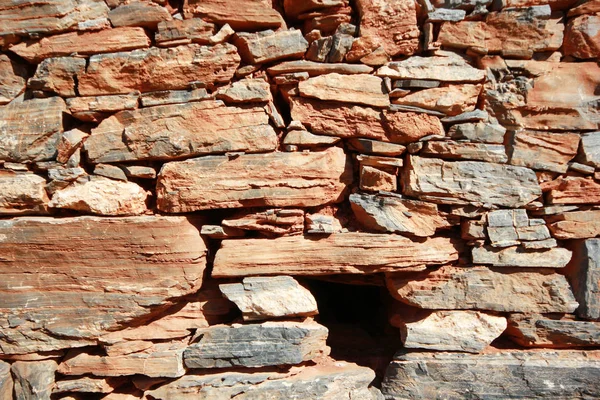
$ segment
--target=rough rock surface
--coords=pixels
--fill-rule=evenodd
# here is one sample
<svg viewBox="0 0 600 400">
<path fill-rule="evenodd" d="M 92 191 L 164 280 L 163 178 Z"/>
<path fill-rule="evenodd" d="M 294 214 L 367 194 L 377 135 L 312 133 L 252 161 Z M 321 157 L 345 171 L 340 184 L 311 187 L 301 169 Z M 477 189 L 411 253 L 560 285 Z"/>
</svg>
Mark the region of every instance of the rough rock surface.
<svg viewBox="0 0 600 400">
<path fill-rule="evenodd" d="M 597 347 L 600 343 L 600 322 L 582 321 L 574 320 L 566 318 L 549 318 L 539 314 L 511 314 L 508 320 L 508 326 L 507 335 L 518 344 L 527 347 L 562 348 L 591 347 Z"/>
<path fill-rule="evenodd" d="M 213 276 L 220 277 L 259 275 L 274 275 L 284 273 L 294 275 L 323 275 L 341 273 L 373 273 L 423 265 L 436 265 L 448 263 L 456 260 L 458 256 L 457 250 L 452 242 L 448 239 L 440 237 L 420 242 L 415 242 L 398 235 L 372 234 L 358 232 L 335 234 L 317 240 L 301 236 L 286 236 L 270 240 L 260 239 L 244 239 L 223 241 L 214 262 Z M 268 245 L 279 250 L 275 252 L 266 251 Z M 372 257 L 372 252 L 377 250 L 377 257 Z M 295 254 L 291 258 L 288 254 Z"/>
<path fill-rule="evenodd" d="M 184 13 L 200 17 L 208 21 L 219 24 L 223 24 L 228 23 L 231 27 L 237 31 L 277 28 L 281 26 L 283 21 L 281 15 L 272 7 L 270 2 L 262 0 L 185 0 L 183 7 Z"/>
<path fill-rule="evenodd" d="M 271 318 L 303 316 L 310 316 L 318 313 L 316 301 L 310 291 L 303 287 L 294 279 L 288 276 L 277 276 L 273 277 L 252 277 L 244 278 L 242 283 L 223 284 L 218 287 L 227 299 L 235 303 L 242 312 L 245 321 L 264 320 Z"/>
<path fill-rule="evenodd" d="M 299 91 L 302 96 L 316 98 L 322 100 L 330 100 L 343 102 L 356 103 L 378 107 L 386 107 L 390 105 L 389 96 L 384 91 L 382 79 L 371 75 L 358 75 L 360 74 L 346 76 L 334 73 L 311 78 L 298 84 Z"/>
<path fill-rule="evenodd" d="M 268 206 L 282 207 L 287 206 L 316 206 L 339 201 L 346 187 L 352 180 L 347 166 L 345 153 L 339 148 L 332 148 L 326 151 L 307 153 L 274 153 L 255 155 L 245 155 L 231 158 L 226 156 L 210 156 L 179 162 L 172 162 L 164 165 L 158 176 L 157 192 L 159 209 L 169 212 L 186 212 L 205 209 Z M 236 180 L 232 181 L 231 176 L 235 176 Z"/>
<path fill-rule="evenodd" d="M 5 174 L 0 174 L 0 215 L 38 214 L 39 213 L 43 214 L 47 209 L 47 204 L 49 200 L 48 195 L 45 189 L 46 180 L 40 176 L 32 174 L 15 174 L 11 173 Z"/>
<path fill-rule="evenodd" d="M 302 58 L 308 47 L 308 43 L 304 38 L 300 30 L 291 30 L 289 31 L 277 31 L 279 32 L 267 31 L 261 32 L 254 34 L 242 33 L 237 35 L 235 42 L 243 61 L 250 64 L 255 64 L 274 61 L 282 59 L 297 58 Z"/>
<path fill-rule="evenodd" d="M 572 252 L 563 248 L 555 248 L 543 250 L 529 250 L 516 246 L 501 249 L 485 246 L 483 247 L 474 247 L 472 253 L 473 259 L 473 263 L 491 265 L 495 267 L 526 267 L 549 268 L 562 268 L 571 260 Z"/>
<path fill-rule="evenodd" d="M 570 264 L 567 268 L 567 273 L 576 298 L 580 305 L 577 310 L 577 314 L 584 319 L 596 320 L 600 320 L 600 268 L 599 263 L 600 243 L 600 239 L 588 239 L 574 242 L 572 247 L 574 252 L 572 260 Z"/>
<path fill-rule="evenodd" d="M 562 133 L 532 132 L 524 131 L 515 133 L 513 138 L 510 164 L 532 168 L 562 173 L 566 172 L 568 168 L 568 163 L 577 155 L 580 139 L 580 135 L 573 133 Z"/>
<path fill-rule="evenodd" d="M 7 104 L 24 91 L 26 83 L 27 72 L 25 66 L 14 61 L 4 54 L 0 54 L 0 105 Z"/>
<path fill-rule="evenodd" d="M 475 68 L 470 65 L 462 58 L 457 56 L 451 57 L 439 57 L 441 56 L 428 57 L 414 56 L 402 61 L 391 62 L 383 66 L 377 70 L 377 75 L 387 77 L 398 79 L 412 79 L 435 80 L 446 82 L 479 82 L 483 80 L 485 76 L 485 71 Z"/>
<path fill-rule="evenodd" d="M 600 210 L 591 210 L 587 211 L 577 211 L 569 212 L 553 215 L 546 217 L 549 229 L 553 237 L 560 239 L 580 239 L 593 238 L 600 235 Z"/>
<path fill-rule="evenodd" d="M 564 49 L 566 55 L 571 55 L 581 59 L 600 58 L 600 35 L 599 31 L 600 25 L 600 16 L 596 14 L 594 15 L 582 15 L 575 18 L 571 19 L 567 25 L 565 34 Z"/>
<path fill-rule="evenodd" d="M 14 381 L 14 394 L 16 399 L 31 399 L 50 400 L 55 378 L 55 372 L 57 369 L 57 362 L 53 360 L 47 360 L 45 361 L 37 361 L 33 362 L 23 361 L 18 361 L 11 365 L 11 369 Z"/>
</svg>

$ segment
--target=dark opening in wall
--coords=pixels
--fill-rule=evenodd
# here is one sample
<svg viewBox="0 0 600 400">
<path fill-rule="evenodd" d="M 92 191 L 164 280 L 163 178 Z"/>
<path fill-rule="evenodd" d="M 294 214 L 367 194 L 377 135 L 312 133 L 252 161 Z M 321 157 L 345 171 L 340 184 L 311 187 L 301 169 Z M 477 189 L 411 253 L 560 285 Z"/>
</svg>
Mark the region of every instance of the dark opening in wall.
<svg viewBox="0 0 600 400">
<path fill-rule="evenodd" d="M 317 300 L 319 314 L 315 319 L 329 329 L 329 334 L 327 343 L 331 348 L 331 357 L 337 360 L 343 360 L 372 368 L 377 372 L 377 382 L 382 377 L 395 352 L 402 346 L 398 329 L 391 326 L 388 320 L 388 309 L 393 300 L 384 286 L 368 285 L 357 285 L 320 280 L 307 280 L 306 284 Z"/>
</svg>

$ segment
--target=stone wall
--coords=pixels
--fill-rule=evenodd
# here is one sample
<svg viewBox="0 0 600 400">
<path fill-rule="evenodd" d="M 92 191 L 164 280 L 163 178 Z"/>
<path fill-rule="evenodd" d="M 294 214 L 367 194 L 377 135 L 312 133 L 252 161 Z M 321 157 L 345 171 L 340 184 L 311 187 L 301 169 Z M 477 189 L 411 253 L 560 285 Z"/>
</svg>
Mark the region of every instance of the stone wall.
<svg viewBox="0 0 600 400">
<path fill-rule="evenodd" d="M 0 4 L 0 399 L 353 399 L 590 399 L 600 397 L 600 236 L 600 6 L 599 0 L 412 0 L 2 0 Z"/>
</svg>

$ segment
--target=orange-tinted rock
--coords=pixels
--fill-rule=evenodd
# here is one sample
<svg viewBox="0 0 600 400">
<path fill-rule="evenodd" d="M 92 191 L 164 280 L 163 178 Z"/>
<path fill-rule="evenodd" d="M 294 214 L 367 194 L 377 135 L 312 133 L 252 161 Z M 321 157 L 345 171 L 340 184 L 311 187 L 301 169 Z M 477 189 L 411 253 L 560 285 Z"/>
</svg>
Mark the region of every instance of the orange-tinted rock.
<svg viewBox="0 0 600 400">
<path fill-rule="evenodd" d="M 142 27 L 155 30 L 160 22 L 171 20 L 171 16 L 167 9 L 155 3 L 148 1 L 135 1 L 130 3 L 121 5 L 115 8 L 108 13 L 108 17 L 111 23 L 115 27 Z"/>
<path fill-rule="evenodd" d="M 84 96 L 108 94 L 125 94 L 133 91 L 148 92 L 160 90 L 169 90 L 188 89 L 193 82 L 200 81 L 208 85 L 230 82 L 240 61 L 236 48 L 230 44 L 222 44 L 211 47 L 192 44 L 168 49 L 152 48 L 145 50 L 135 50 L 130 52 L 113 53 L 91 56 L 85 74 L 79 75 L 79 93 Z"/>
<path fill-rule="evenodd" d="M 553 237 L 560 239 L 580 239 L 593 238 L 600 235 L 600 210 L 590 210 L 586 211 L 578 211 L 570 212 L 549 216 L 545 218 L 549 229 Z"/>
<path fill-rule="evenodd" d="M 56 58 L 49 58 L 42 61 L 38 66 L 35 74 L 28 82 L 29 88 L 46 92 L 55 93 L 63 97 L 73 97 L 77 95 L 77 76 L 85 72 L 86 61 L 84 58 L 70 57 L 58 57 Z"/>
<path fill-rule="evenodd" d="M 285 236 L 273 239 L 240 239 L 224 240 L 216 255 L 213 272 L 213 277 L 223 277 L 261 275 L 327 275 L 343 273 L 365 274 L 396 270 L 415 266 L 444 264 L 457 260 L 458 254 L 456 247 L 450 239 L 441 237 L 428 239 L 422 242 L 416 242 L 399 235 L 387 234 L 374 234 L 355 232 L 334 234 L 317 239 L 300 236 Z"/>
<path fill-rule="evenodd" d="M 397 173 L 395 168 L 378 168 L 366 165 L 360 165 L 360 176 L 359 187 L 363 190 L 373 192 L 385 191 L 386 192 L 395 192 L 397 189 Z"/>
<path fill-rule="evenodd" d="M 257 231 L 268 235 L 273 234 L 277 235 L 290 234 L 300 234 L 304 229 L 304 211 L 299 209 L 269 209 L 269 210 L 251 213 L 243 212 L 227 218 L 222 221 L 222 225 L 226 227 L 244 230 Z"/>
<path fill-rule="evenodd" d="M 78 97 L 73 97 L 66 100 L 67 105 L 70 111 L 75 118 L 85 121 L 94 122 L 98 122 L 104 119 L 110 114 L 124 110 L 132 110 L 138 108 L 139 94 L 136 93 L 128 95 L 114 95 L 100 96 Z"/>
<path fill-rule="evenodd" d="M 564 177 L 559 180 L 557 186 L 550 190 L 547 196 L 548 203 L 553 204 L 600 204 L 600 183 L 590 179 L 578 177 Z"/>
<path fill-rule="evenodd" d="M 516 165 L 562 173 L 566 172 L 568 168 L 568 163 L 576 156 L 579 145 L 580 137 L 577 133 L 555 133 L 528 131 L 516 132 L 513 138 L 512 145 L 512 151 L 510 163 Z"/>
<path fill-rule="evenodd" d="M 63 114 L 67 112 L 65 102 L 60 98 L 54 97 L 47 99 L 35 99 L 26 101 L 22 103 L 14 103 L 0 108 L 0 160 L 16 162 L 35 161 L 44 161 L 54 159 L 56 152 L 56 148 L 60 140 L 63 130 Z"/>
<path fill-rule="evenodd" d="M 331 148 L 323 152 L 250 154 L 237 157 L 219 156 L 209 156 L 178 162 L 171 162 L 164 165 L 158 177 L 157 188 L 157 204 L 161 211 L 178 213 L 210 209 L 264 206 L 285 207 L 311 207 L 340 201 L 347 184 L 352 183 L 352 175 L 343 150 L 339 148 Z"/>
<path fill-rule="evenodd" d="M 419 40 L 420 32 L 417 23 L 417 19 L 416 2 L 409 0 L 390 0 L 384 1 L 358 0 L 356 4 L 360 17 L 360 37 L 371 41 L 375 44 L 383 47 L 388 56 L 409 55 L 416 53 L 419 47 Z"/>
<path fill-rule="evenodd" d="M 11 47 L 10 50 L 31 63 L 37 63 L 46 58 L 72 55 L 74 53 L 85 55 L 125 51 L 149 47 L 150 40 L 142 28 L 118 28 L 91 32 L 75 32 L 47 37 L 35 42 L 28 43 L 24 42 Z"/>
<path fill-rule="evenodd" d="M 564 43 L 564 51 L 565 55 L 571 55 L 577 58 L 583 59 L 596 58 L 600 58 L 600 15 L 596 14 L 594 15 L 582 15 L 570 20 L 567 26 Z"/>
<path fill-rule="evenodd" d="M 238 33 L 235 38 L 235 43 L 242 58 L 247 64 L 256 64 L 291 58 L 302 58 L 308 47 L 308 43 L 304 38 L 301 31 L 297 30 L 283 30 L 275 32 L 269 30 L 256 33 Z"/>
<path fill-rule="evenodd" d="M 162 47 L 166 47 L 192 43 L 207 44 L 211 43 L 210 38 L 214 35 L 216 30 L 214 24 L 206 22 L 199 18 L 181 20 L 175 19 L 158 23 L 158 31 L 155 35 L 155 39 L 158 46 Z"/>
<path fill-rule="evenodd" d="M 568 11 L 567 16 L 570 17 L 586 14 L 594 14 L 600 12 L 600 0 L 589 0 L 572 8 Z"/>
<path fill-rule="evenodd" d="M 344 75 L 333 73 L 310 78 L 305 81 L 299 83 L 299 91 L 302 96 L 320 99 L 321 100 L 330 100 L 343 102 L 356 103 L 378 107 L 386 107 L 390 105 L 389 96 L 384 91 L 382 79 L 376 76 L 359 74 L 355 75 Z"/>
<path fill-rule="evenodd" d="M 423 113 L 405 112 L 383 111 L 383 123 L 391 142 L 405 144 L 411 143 L 416 141 L 423 137 L 431 135 L 444 135 L 444 128 L 438 117 Z"/>
<path fill-rule="evenodd" d="M 481 85 L 474 85 L 467 84 L 463 85 L 452 85 L 445 87 L 426 89 L 409 94 L 403 97 L 394 99 L 392 103 L 403 105 L 415 106 L 423 108 L 442 112 L 448 115 L 455 115 L 474 110 L 478 100 L 478 97 L 481 91 Z"/>
<path fill-rule="evenodd" d="M 274 9 L 273 9 L 269 0 L 186 0 L 183 6 L 183 11 L 187 17 L 192 15 L 200 17 L 207 21 L 221 25 L 228 23 L 235 31 L 254 31 L 271 28 L 278 28 L 284 24 L 282 16 Z"/>
<path fill-rule="evenodd" d="M 138 160 L 167 160 L 200 155 L 241 151 L 249 153 L 274 151 L 278 144 L 275 132 L 269 124 L 269 118 L 263 107 L 229 107 L 218 101 L 205 101 L 173 105 L 150 107 L 132 111 L 123 111 L 103 121 L 92 133 L 84 145 L 88 158 L 92 163 L 115 162 Z"/>
<path fill-rule="evenodd" d="M 485 76 L 485 70 L 475 68 L 468 63 L 465 59 L 457 55 L 445 55 L 429 57 L 413 56 L 401 61 L 393 61 L 383 66 L 377 70 L 377 75 L 383 77 L 389 77 L 393 79 L 409 79 L 430 80 L 446 82 L 479 82 L 483 80 Z"/>
<path fill-rule="evenodd" d="M 431 140 L 424 143 L 423 148 L 420 154 L 439 158 L 454 160 L 473 160 L 484 161 L 494 163 L 506 163 L 508 159 L 504 145 L 496 144 L 447 141 L 435 141 Z"/>
<path fill-rule="evenodd" d="M 83 346 L 94 343 L 97 338 L 110 331 L 122 328 L 128 321 L 151 316 L 158 307 L 173 304 L 178 297 L 197 292 L 200 287 L 205 265 L 206 248 L 193 219 L 181 217 L 147 216 L 143 217 L 109 218 L 89 217 L 68 218 L 24 217 L 0 221 L 0 251 L 4 260 L 0 266 L 0 289 L 3 294 L 3 306 L 0 310 L 0 324 L 3 334 L 0 338 L 0 350 L 8 355 Z"/>
<path fill-rule="evenodd" d="M 562 17 L 550 18 L 550 8 L 546 6 L 548 8 L 540 7 L 505 10 L 501 12 L 494 12 L 487 14 L 485 21 L 474 21 L 446 22 L 441 25 L 438 41 L 445 47 L 462 48 L 474 47 L 484 49 L 489 53 L 502 53 L 508 56 L 515 53 L 531 55 L 535 52 L 540 52 L 556 50 L 562 46 L 564 25 L 561 21 Z"/>
<path fill-rule="evenodd" d="M 4 54 L 0 54 L 0 105 L 7 104 L 24 91 L 26 84 L 27 71 L 24 66 L 12 60 Z"/>
<path fill-rule="evenodd" d="M 546 317 L 539 314 L 511 314 L 508 320 L 508 328 L 506 333 L 513 341 L 522 346 L 529 347 L 560 348 L 595 347 L 600 345 L 600 322 L 582 321 L 578 321 L 571 318 Z"/>
<path fill-rule="evenodd" d="M 270 75 L 290 74 L 291 73 L 306 72 L 311 76 L 315 76 L 332 73 L 345 74 L 367 74 L 373 71 L 373 68 L 366 65 L 357 64 L 335 63 L 332 64 L 316 62 L 304 60 L 297 60 L 295 61 L 288 61 L 282 62 L 274 66 L 268 68 L 267 70 Z"/>
<path fill-rule="evenodd" d="M 40 176 L 32 174 L 19 174 L 0 172 L 0 215 L 10 215 L 46 213 L 47 208 L 48 196 L 45 189 L 46 180 Z"/>
</svg>

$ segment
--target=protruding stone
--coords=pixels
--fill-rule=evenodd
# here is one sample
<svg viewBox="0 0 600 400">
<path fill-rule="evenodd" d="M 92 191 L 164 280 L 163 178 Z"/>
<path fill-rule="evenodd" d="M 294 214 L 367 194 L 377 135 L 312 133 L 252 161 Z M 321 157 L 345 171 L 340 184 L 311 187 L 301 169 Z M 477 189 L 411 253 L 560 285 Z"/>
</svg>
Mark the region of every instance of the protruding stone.
<svg viewBox="0 0 600 400">
<path fill-rule="evenodd" d="M 334 215 L 330 215 L 327 213 L 323 213 L 319 212 L 310 214 L 310 213 L 305 214 L 306 233 L 319 235 L 320 234 L 329 234 L 340 233 L 344 232 L 345 228 L 343 228 L 340 220 Z"/>
<path fill-rule="evenodd" d="M 14 103 L 0 108 L 0 160 L 13 162 L 42 161 L 52 160 L 56 156 L 57 147 L 63 131 L 63 114 L 67 112 L 65 102 L 60 98 L 54 97 L 47 99 L 35 99 L 26 101 L 22 103 Z"/>
<path fill-rule="evenodd" d="M 580 156 L 583 163 L 600 169 L 600 131 L 594 132 L 584 133 L 581 137 L 581 151 Z"/>
<path fill-rule="evenodd" d="M 600 58 L 600 15 L 596 14 L 594 15 L 583 15 L 570 19 L 565 31 L 564 50 L 565 55 L 570 55 L 581 59 Z"/>
<path fill-rule="evenodd" d="M 401 273 L 388 275 L 386 281 L 392 296 L 403 302 L 420 308 L 444 310 L 448 309 L 479 310 L 486 310 L 502 312 L 512 312 L 571 313 L 579 306 L 565 277 L 557 273 L 539 271 L 505 270 L 498 272 L 480 266 L 465 268 L 445 266 L 437 270 L 409 276 Z"/>
<path fill-rule="evenodd" d="M 199 89 L 185 90 L 164 90 L 145 93 L 140 96 L 141 106 L 146 107 L 183 103 L 199 101 L 211 98 L 206 89 L 204 88 L 197 88 Z"/>
<path fill-rule="evenodd" d="M 396 104 L 420 107 L 426 109 L 438 111 L 448 115 L 458 115 L 462 113 L 472 111 L 475 109 L 481 89 L 481 85 L 464 84 L 466 85 L 451 85 L 443 87 L 428 89 L 409 94 L 403 97 L 394 99 L 392 103 Z"/>
<path fill-rule="evenodd" d="M 24 65 L 12 60 L 6 54 L 0 54 L 0 106 L 10 102 L 25 90 L 26 84 L 27 71 Z"/>
<path fill-rule="evenodd" d="M 484 161 L 492 163 L 505 163 L 509 160 L 504 146 L 499 144 L 476 143 L 447 141 L 426 141 L 420 154 L 425 155 L 453 160 L 471 160 Z"/>
<path fill-rule="evenodd" d="M 316 98 L 322 100 L 328 100 L 368 105 L 378 107 L 386 107 L 390 105 L 389 97 L 384 91 L 382 78 L 370 75 L 344 75 L 333 73 L 311 78 L 298 84 L 299 91 L 302 96 Z"/>
<path fill-rule="evenodd" d="M 470 65 L 462 58 L 458 56 L 452 57 L 446 57 L 440 56 L 428 57 L 414 56 L 402 61 L 397 61 L 391 62 L 380 68 L 376 71 L 378 76 L 387 76 L 393 79 L 413 79 L 436 80 L 446 82 L 479 82 L 483 80 L 485 76 L 485 71 L 475 68 Z"/>
<path fill-rule="evenodd" d="M 207 209 L 263 206 L 284 207 L 311 207 L 340 201 L 347 184 L 352 182 L 351 172 L 342 148 L 331 148 L 321 152 L 299 153 L 279 153 L 244 155 L 238 157 L 212 156 L 165 164 L 159 173 L 157 186 L 158 208 L 163 211 L 176 213 Z M 236 177 L 236 183 L 232 185 L 231 177 Z"/>
<path fill-rule="evenodd" d="M 307 316 L 311 316 L 318 313 L 316 300 L 310 291 L 298 284 L 296 280 L 288 276 L 277 276 L 273 277 L 253 277 L 244 278 L 242 283 L 222 284 L 219 287 L 224 296 L 235 304 L 241 311 L 245 321 L 265 320 L 273 318 Z"/>
<path fill-rule="evenodd" d="M 458 140 L 465 139 L 474 142 L 478 142 L 494 144 L 504 144 L 504 136 L 506 132 L 506 128 L 499 124 L 487 123 L 482 122 L 473 124 L 468 123 L 453 125 L 447 134 L 453 139 Z"/>
<path fill-rule="evenodd" d="M 385 130 L 390 141 L 396 143 L 407 144 L 418 140 L 427 136 L 444 136 L 444 129 L 438 117 L 424 113 L 395 111 L 383 111 L 383 122 Z"/>
<path fill-rule="evenodd" d="M 600 345 L 600 322 L 579 321 L 567 318 L 548 317 L 538 314 L 510 314 L 507 333 L 511 340 L 524 347 L 566 348 L 589 347 L 595 347 Z"/>
<path fill-rule="evenodd" d="M 226 107 L 219 101 L 208 101 L 174 105 L 160 106 L 131 111 L 123 111 L 103 121 L 92 133 L 85 143 L 84 148 L 91 163 L 108 162 L 117 162 L 137 160 L 169 160 L 186 157 L 210 154 L 241 151 L 250 153 L 272 151 L 277 147 L 277 139 L 274 129 L 269 125 L 268 116 L 262 107 Z"/>
<path fill-rule="evenodd" d="M 396 233 L 405 233 L 421 237 L 433 236 L 437 229 L 445 228 L 451 225 L 447 217 L 439 212 L 436 204 L 399 198 L 394 196 L 363 194 L 350 194 L 350 203 L 357 219 L 362 225 L 371 230 Z"/>
<path fill-rule="evenodd" d="M 259 367 L 264 366 L 293 365 L 311 360 L 326 351 L 327 328 L 314 322 L 267 322 L 260 324 L 225 326 L 213 326 L 209 328 L 199 329 L 200 338 L 198 342 L 191 345 L 184 351 L 184 363 L 187 368 Z"/>
<path fill-rule="evenodd" d="M 275 29 L 284 24 L 282 16 L 274 9 L 269 1 L 258 0 L 185 0 L 183 7 L 183 11 L 187 18 L 193 15 L 201 18 L 207 21 L 220 25 L 228 24 L 236 31 L 253 31 L 271 28 Z"/>
<path fill-rule="evenodd" d="M 379 168 L 367 165 L 360 165 L 360 175 L 359 188 L 365 191 L 377 192 L 381 191 L 390 192 L 395 192 L 397 189 L 397 173 L 396 168 Z"/>
<path fill-rule="evenodd" d="M 256 33 L 238 33 L 236 37 L 235 42 L 242 60 L 249 64 L 256 64 L 268 62 L 289 58 L 301 58 L 308 49 L 308 43 L 304 38 L 300 30 L 277 31 L 267 31 Z"/>
<path fill-rule="evenodd" d="M 22 174 L 4 173 L 0 172 L 0 215 L 10 215 L 43 214 L 47 213 L 47 204 L 49 200 L 45 188 L 46 180 L 40 176 L 32 174 Z"/>
<path fill-rule="evenodd" d="M 549 229 L 553 237 L 560 239 L 582 239 L 593 238 L 600 235 L 600 210 L 590 210 L 588 211 L 578 211 L 561 213 L 546 217 Z"/>
<path fill-rule="evenodd" d="M 406 148 L 405 146 L 398 144 L 379 141 L 368 139 L 358 138 L 347 140 L 347 144 L 349 145 L 350 149 L 361 153 L 374 154 L 386 156 L 397 156 L 401 155 L 405 152 Z"/>
<path fill-rule="evenodd" d="M 272 101 L 272 97 L 269 84 L 265 80 L 259 79 L 244 79 L 233 83 L 231 87 L 221 90 L 217 94 L 217 98 L 221 99 L 227 103 L 241 103 L 264 102 Z"/>
<path fill-rule="evenodd" d="M 600 396 L 597 380 L 600 369 L 600 351 L 531 351 L 508 350 L 477 354 L 466 354 L 446 352 L 408 353 L 398 353 L 387 370 L 382 386 L 385 398 L 421 399 L 426 398 L 463 398 L 466 393 L 476 398 L 540 398 L 554 397 L 559 398 L 596 397 Z"/>
<path fill-rule="evenodd" d="M 572 285 L 575 296 L 580 305 L 576 312 L 582 318 L 591 320 L 600 321 L 600 239 L 588 239 L 586 240 L 573 242 L 571 247 L 574 253 L 571 263 L 566 267 L 566 272 Z"/>
<path fill-rule="evenodd" d="M 404 268 L 425 265 L 435 265 L 444 264 L 457 260 L 458 254 L 454 242 L 447 238 L 437 237 L 418 242 L 396 235 L 354 232 L 335 234 L 317 239 L 301 236 L 286 236 L 273 239 L 244 239 L 223 241 L 215 259 L 213 273 L 213 277 L 224 277 L 266 275 L 327 275 L 343 273 L 364 274 L 398 270 Z M 373 257 L 373 252 L 377 252 L 377 257 Z"/>
<path fill-rule="evenodd" d="M 295 61 L 286 61 L 278 64 L 267 69 L 268 74 L 275 76 L 285 74 L 306 72 L 311 76 L 316 76 L 324 74 L 336 73 L 348 75 L 353 74 L 368 74 L 372 72 L 373 68 L 366 65 L 341 63 L 329 64 L 322 63 L 303 60 L 299 60 Z"/>
<path fill-rule="evenodd" d="M 287 133 L 284 138 L 282 143 L 285 145 L 295 145 L 304 148 L 312 148 L 326 146 L 330 146 L 337 143 L 341 140 L 339 137 L 334 136 L 316 135 L 304 130 L 294 130 Z"/>
<path fill-rule="evenodd" d="M 77 76 L 85 72 L 86 61 L 84 58 L 72 57 L 58 57 L 43 60 L 38 66 L 35 74 L 28 82 L 28 87 L 34 90 L 51 93 L 55 93 L 63 97 L 73 97 L 77 95 Z"/>
<path fill-rule="evenodd" d="M 546 170 L 562 173 L 566 172 L 568 167 L 568 163 L 576 156 L 579 145 L 579 135 L 574 133 L 557 133 L 521 131 L 516 133 L 513 138 L 512 145 L 511 164 L 537 169 Z"/>
<path fill-rule="evenodd" d="M 436 159 L 429 159 L 410 155 L 408 165 L 403 169 L 402 180 L 405 194 L 418 197 L 425 200 L 455 204 L 494 205 L 509 207 L 519 207 L 529 203 L 541 195 L 541 191 L 535 173 L 527 168 L 472 161 L 449 162 Z"/>
<path fill-rule="evenodd" d="M 423 315 L 415 321 L 402 321 L 400 329 L 402 341 L 405 348 L 426 349 L 444 351 L 457 351 L 477 353 L 483 350 L 495 339 L 501 335 L 507 326 L 506 318 L 475 311 L 438 311 Z"/>
<path fill-rule="evenodd" d="M 193 44 L 164 49 L 155 47 L 145 50 L 136 50 L 129 52 L 112 53 L 90 57 L 86 72 L 79 77 L 79 93 L 83 96 L 89 96 L 107 94 L 126 94 L 133 91 L 146 92 L 161 90 L 173 90 L 188 89 L 193 82 L 200 81 L 208 85 L 219 83 L 227 83 L 232 78 L 239 63 L 240 59 L 235 46 L 227 43 L 210 47 Z M 127 68 L 123 69 L 123 63 L 127 63 Z"/>
<path fill-rule="evenodd" d="M 171 16 L 167 9 L 153 2 L 139 1 L 123 4 L 113 9 L 108 13 L 108 17 L 111 23 L 114 27 L 144 27 L 155 31 L 159 22 L 171 20 Z"/>
<path fill-rule="evenodd" d="M 124 383 L 124 379 L 81 377 L 80 378 L 61 380 L 57 381 L 53 390 L 53 394 L 62 393 L 110 393 L 114 391 L 117 386 Z"/>
<path fill-rule="evenodd" d="M 54 383 L 56 370 L 58 365 L 56 361 L 52 360 L 38 361 L 33 362 L 23 361 L 18 361 L 12 364 L 11 369 L 14 381 L 14 394 L 16 399 L 29 399 L 50 400 Z"/>
<path fill-rule="evenodd" d="M 562 248 L 556 248 L 544 250 L 527 250 L 517 246 L 500 249 L 485 246 L 483 247 L 476 247 L 472 249 L 473 264 L 487 264 L 496 267 L 525 267 L 548 268 L 561 268 L 567 265 L 571 258 L 572 254 L 569 250 Z"/>
<path fill-rule="evenodd" d="M 555 187 L 550 188 L 547 198 L 548 204 L 600 204 L 600 183 L 588 178 L 574 177 L 568 176 L 559 179 Z"/>
<path fill-rule="evenodd" d="M 8 362 L 0 361 L 0 398 L 11 399 L 13 395 L 13 380 L 11 372 L 11 366 Z"/>
<path fill-rule="evenodd" d="M 304 228 L 304 211 L 299 209 L 270 209 L 265 211 L 253 212 L 240 212 L 239 214 L 223 219 L 222 225 L 226 227 L 252 231 L 257 231 L 269 235 L 300 234 Z"/>
</svg>

